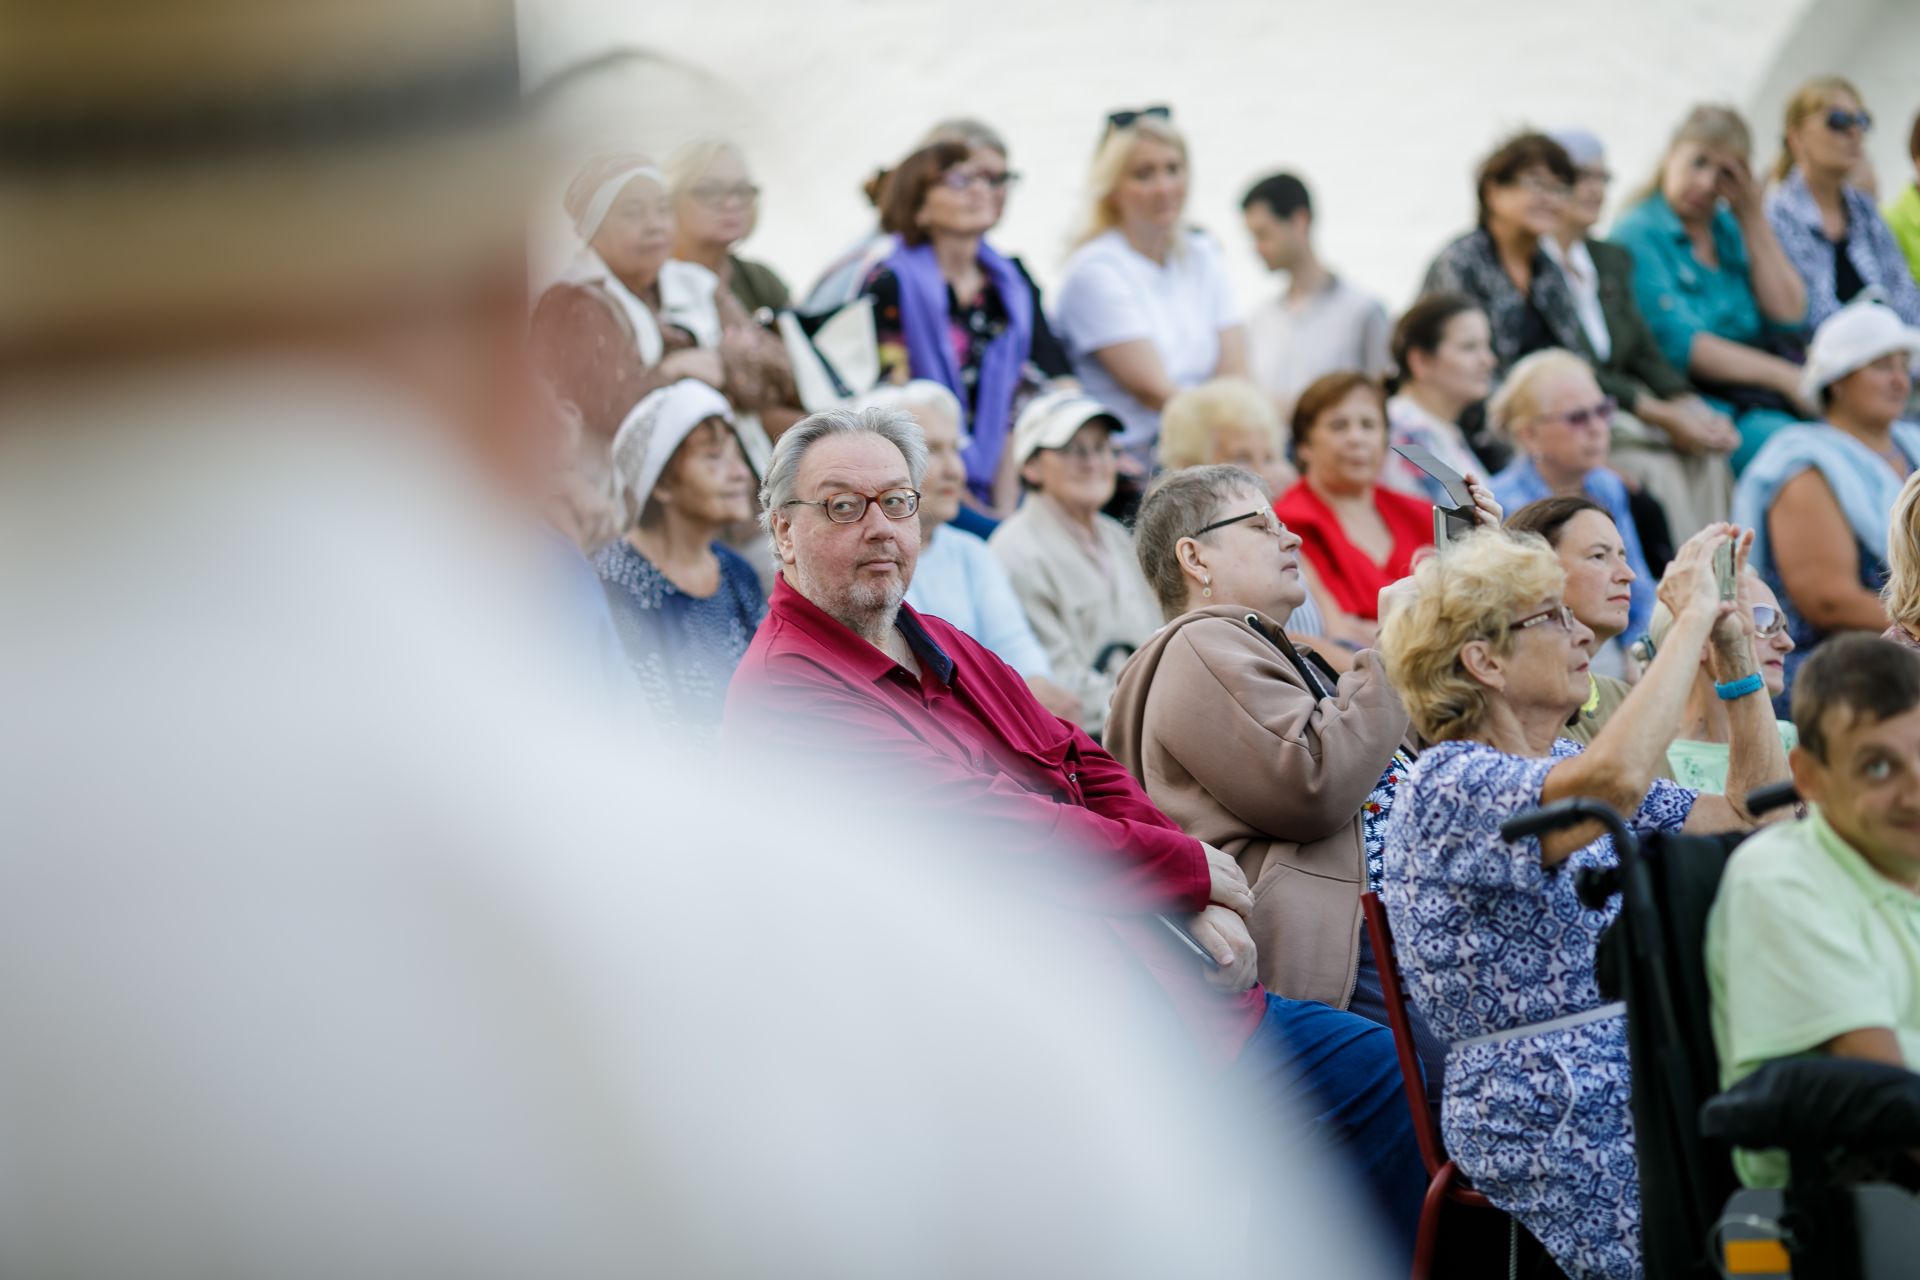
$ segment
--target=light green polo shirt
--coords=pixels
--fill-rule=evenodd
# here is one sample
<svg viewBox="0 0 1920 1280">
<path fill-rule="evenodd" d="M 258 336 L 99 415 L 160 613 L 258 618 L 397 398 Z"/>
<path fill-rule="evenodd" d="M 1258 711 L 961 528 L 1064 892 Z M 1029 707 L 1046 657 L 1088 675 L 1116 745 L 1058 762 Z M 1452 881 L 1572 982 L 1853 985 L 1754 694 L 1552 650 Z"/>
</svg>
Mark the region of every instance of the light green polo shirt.
<svg viewBox="0 0 1920 1280">
<path fill-rule="evenodd" d="M 1920 898 L 1881 876 L 1834 832 L 1817 810 L 1808 820 L 1772 827 L 1742 843 L 1731 858 L 1708 922 L 1707 956 L 1715 1038 L 1724 1089 L 1770 1060 L 1805 1054 L 1846 1031 L 1878 1026 L 1893 1028 L 1909 1065 L 1920 1066 Z M 1784 1152 L 1735 1152 L 1741 1178 L 1750 1186 L 1782 1186 L 1787 1176 Z"/>
</svg>

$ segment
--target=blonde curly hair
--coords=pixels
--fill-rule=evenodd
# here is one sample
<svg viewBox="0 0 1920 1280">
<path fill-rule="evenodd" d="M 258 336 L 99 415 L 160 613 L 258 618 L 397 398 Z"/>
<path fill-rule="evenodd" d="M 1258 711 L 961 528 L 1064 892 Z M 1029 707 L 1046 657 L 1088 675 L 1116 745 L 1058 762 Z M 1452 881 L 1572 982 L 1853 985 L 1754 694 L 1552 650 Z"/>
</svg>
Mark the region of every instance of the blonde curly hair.
<svg viewBox="0 0 1920 1280">
<path fill-rule="evenodd" d="M 1519 610 L 1562 592 L 1566 578 L 1556 555 L 1540 536 L 1482 529 L 1463 538 L 1444 553 L 1427 558 L 1413 574 L 1413 594 L 1390 611 L 1380 633 L 1378 646 L 1390 680 L 1399 692 L 1417 731 L 1430 742 L 1471 738 L 1484 727 L 1491 705 L 1487 689 L 1464 670 L 1459 654 L 1473 640 L 1485 640 L 1503 657 L 1511 653 L 1514 640 L 1510 624 Z"/>
</svg>

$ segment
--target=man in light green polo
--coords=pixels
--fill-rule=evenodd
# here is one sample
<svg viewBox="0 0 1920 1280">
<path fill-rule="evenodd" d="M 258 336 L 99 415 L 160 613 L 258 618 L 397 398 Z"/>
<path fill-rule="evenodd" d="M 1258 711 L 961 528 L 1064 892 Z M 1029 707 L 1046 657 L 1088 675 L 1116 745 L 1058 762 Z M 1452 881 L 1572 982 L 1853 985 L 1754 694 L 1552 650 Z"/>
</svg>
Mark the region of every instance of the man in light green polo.
<svg viewBox="0 0 1920 1280">
<path fill-rule="evenodd" d="M 1920 1068 L 1920 655 L 1873 636 L 1852 635 L 1829 640 L 1799 670 L 1791 700 L 1800 742 L 1788 756 L 1796 786 L 1815 811 L 1803 821 L 1771 828 L 1744 843 L 1730 861 L 1708 924 L 1707 955 L 1723 1088 L 1772 1060 L 1817 1052 Z M 1783 1152 L 1737 1152 L 1736 1163 L 1743 1181 L 1752 1186 L 1784 1186 L 1787 1166 Z"/>
</svg>

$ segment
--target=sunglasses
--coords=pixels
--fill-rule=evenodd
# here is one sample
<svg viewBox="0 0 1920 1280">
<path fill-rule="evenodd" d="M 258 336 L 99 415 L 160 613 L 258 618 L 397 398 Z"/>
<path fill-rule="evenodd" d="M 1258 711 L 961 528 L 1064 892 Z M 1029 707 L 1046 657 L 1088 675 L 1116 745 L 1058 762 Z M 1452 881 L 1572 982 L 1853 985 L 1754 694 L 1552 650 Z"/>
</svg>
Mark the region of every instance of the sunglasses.
<svg viewBox="0 0 1920 1280">
<path fill-rule="evenodd" d="M 1136 110 L 1123 110 L 1110 113 L 1106 118 L 1109 132 L 1130 127 L 1143 117 L 1151 117 L 1166 121 L 1171 119 L 1171 108 L 1166 105 L 1155 105 Z"/>
<path fill-rule="evenodd" d="M 1769 639 L 1783 633 L 1787 627 L 1787 619 L 1782 611 L 1771 606 L 1763 605 L 1754 605 L 1751 610 L 1755 627 L 1756 638 Z"/>
<path fill-rule="evenodd" d="M 1871 130 L 1873 121 L 1870 114 L 1863 110 L 1856 113 L 1838 109 L 1829 110 L 1824 122 L 1828 129 L 1837 133 L 1845 133 L 1857 128 L 1864 133 Z"/>
<path fill-rule="evenodd" d="M 1609 396 L 1597 404 L 1557 414 L 1541 415 L 1538 421 L 1557 421 L 1578 429 L 1585 429 L 1590 426 L 1605 428 L 1611 424 L 1616 410 L 1616 402 Z"/>
</svg>

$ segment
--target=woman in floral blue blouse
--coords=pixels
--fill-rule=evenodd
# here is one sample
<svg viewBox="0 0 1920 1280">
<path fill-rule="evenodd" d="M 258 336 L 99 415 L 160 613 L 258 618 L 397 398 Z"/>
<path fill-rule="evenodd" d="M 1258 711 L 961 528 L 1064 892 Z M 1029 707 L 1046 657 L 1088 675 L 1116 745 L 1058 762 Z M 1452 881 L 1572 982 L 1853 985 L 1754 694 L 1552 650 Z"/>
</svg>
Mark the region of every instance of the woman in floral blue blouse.
<svg viewBox="0 0 1920 1280">
<path fill-rule="evenodd" d="M 1751 616 L 1718 600 L 1711 558 L 1735 530 L 1714 524 L 1681 547 L 1660 587 L 1678 635 L 1655 659 L 1623 708 L 1584 752 L 1559 732 L 1587 696 L 1587 630 L 1562 603 L 1563 570 L 1545 543 L 1529 535 L 1478 532 L 1416 571 L 1411 597 L 1388 617 L 1380 648 L 1417 731 L 1434 743 L 1418 759 L 1388 822 L 1383 893 L 1411 997 L 1436 1034 L 1450 1042 L 1442 1091 L 1444 1139 L 1463 1173 L 1498 1206 L 1516 1216 L 1574 1278 L 1640 1276 L 1638 1193 L 1629 1107 L 1629 1067 L 1621 1007 L 1602 1004 L 1593 972 L 1598 938 L 1618 907 L 1589 911 L 1577 898 L 1572 869 L 1614 863 L 1612 843 L 1591 827 L 1508 844 L 1498 833 L 1501 822 L 1544 803 L 1578 794 L 1610 804 L 1639 832 L 1745 829 L 1754 822 L 1742 805 L 1748 789 L 1786 776 L 1786 766 L 1750 644 Z M 1708 658 L 1734 724 L 1728 796 L 1700 795 L 1653 776 L 1672 736 L 1702 649 L 1711 641 Z"/>
</svg>

